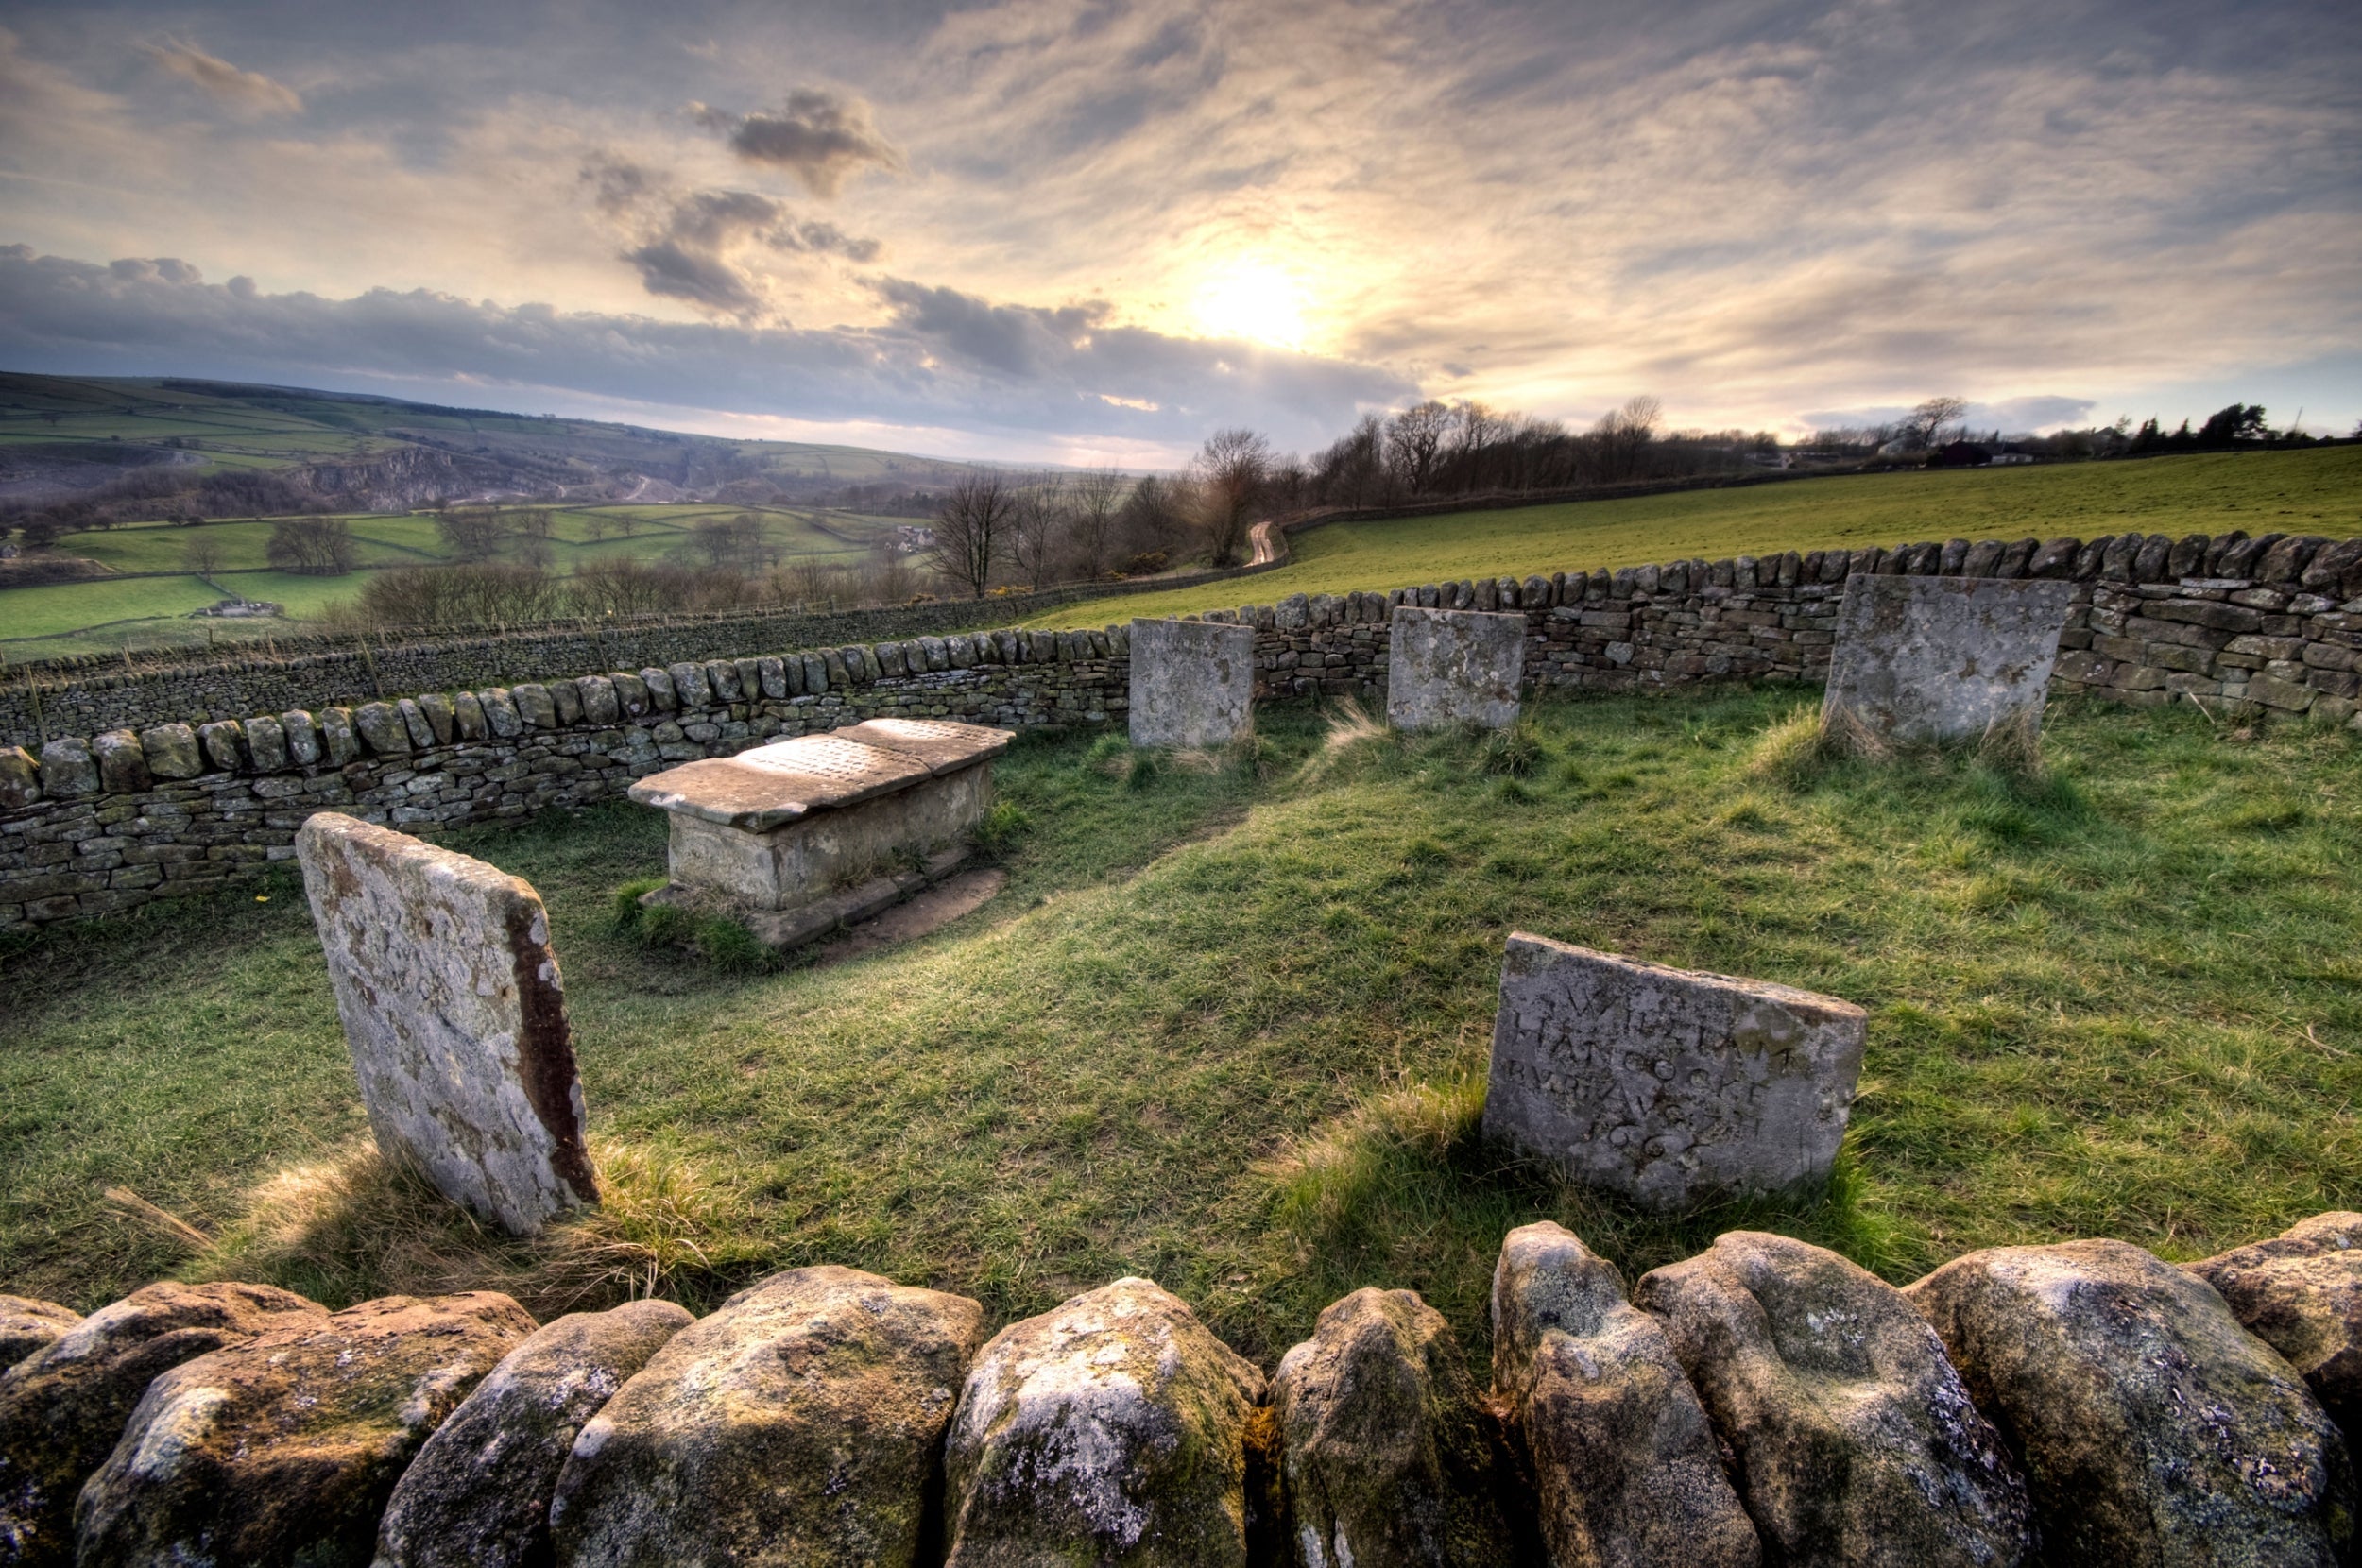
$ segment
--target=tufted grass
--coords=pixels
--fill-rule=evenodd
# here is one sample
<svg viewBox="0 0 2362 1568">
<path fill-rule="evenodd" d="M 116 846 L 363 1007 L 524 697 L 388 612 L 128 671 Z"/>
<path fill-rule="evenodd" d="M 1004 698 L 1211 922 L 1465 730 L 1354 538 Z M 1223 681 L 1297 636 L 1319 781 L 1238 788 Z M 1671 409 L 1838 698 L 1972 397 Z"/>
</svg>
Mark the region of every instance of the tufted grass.
<svg viewBox="0 0 2362 1568">
<path fill-rule="evenodd" d="M 1543 702 L 1512 735 L 1400 738 L 1348 708 L 1268 710 L 1258 743 L 1233 755 L 1149 760 L 1109 736 L 1027 742 L 1002 760 L 994 852 L 1011 875 L 1000 898 L 923 941 L 823 969 L 730 970 L 616 927 L 614 891 L 661 868 L 661 825 L 621 805 L 453 841 L 534 880 L 551 906 L 601 1159 L 618 1196 L 608 1210 L 529 1248 L 485 1236 L 369 1156 L 317 946 L 294 883 L 6 946 L 9 1027 L 0 1042 L 0 1287 L 92 1305 L 162 1272 L 272 1277 L 337 1303 L 382 1290 L 497 1286 L 545 1310 L 654 1288 L 702 1305 L 768 1269 L 831 1260 L 978 1296 L 1003 1321 L 1127 1271 L 1167 1283 L 1250 1355 L 1275 1357 L 1333 1297 L 1365 1283 L 1419 1288 L 1481 1349 L 1491 1264 L 1506 1227 L 1555 1216 L 1636 1275 L 1741 1224 L 1830 1244 L 1897 1282 L 1978 1245 L 2112 1234 L 2188 1259 L 2362 1200 L 2362 908 L 2356 736 L 2301 724 L 2234 731 L 2195 711 L 2054 707 L 2037 772 L 1945 755 L 1872 762 L 1819 745 L 1791 689 Z M 1511 929 L 1836 993 L 1871 1010 L 1863 1092 L 1830 1194 L 1662 1221 L 1559 1185 L 1478 1135 L 1500 941 Z M 124 1187 L 197 1235 L 101 1197 Z"/>
</svg>

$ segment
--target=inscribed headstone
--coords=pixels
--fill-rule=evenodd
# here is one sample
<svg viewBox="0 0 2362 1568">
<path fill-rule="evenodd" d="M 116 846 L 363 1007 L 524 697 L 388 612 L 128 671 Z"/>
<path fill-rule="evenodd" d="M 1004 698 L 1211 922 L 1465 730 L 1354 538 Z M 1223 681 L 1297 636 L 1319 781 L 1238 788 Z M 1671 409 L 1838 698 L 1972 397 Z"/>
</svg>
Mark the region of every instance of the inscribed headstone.
<svg viewBox="0 0 2362 1568">
<path fill-rule="evenodd" d="M 1505 728 L 1518 717 L 1527 622 L 1521 614 L 1432 610 L 1405 605 L 1394 608 L 1391 622 L 1388 675 L 1388 720 L 1396 728 L 1417 731 L 1470 723 L 1488 728 Z"/>
<path fill-rule="evenodd" d="M 2015 724 L 2038 725 L 2074 586 L 2058 580 L 1886 576 L 1856 572 L 1846 582 L 1824 700 L 1824 716 L 1883 741 L 1920 743 L 1975 738 Z"/>
<path fill-rule="evenodd" d="M 564 1209 L 598 1202 L 598 1188 L 582 1135 L 585 1111 L 545 911 L 532 885 L 481 861 L 342 814 L 324 812 L 309 817 L 297 835 L 298 853 L 363 1099 L 382 1153 L 415 1165 L 452 1200 L 512 1234 L 528 1235 Z"/>
<path fill-rule="evenodd" d="M 1132 622 L 1130 630 L 1129 729 L 1131 741 L 1138 746 L 1192 748 L 1224 746 L 1252 733 L 1255 637 L 1251 627 L 1216 622 L 1141 619 Z"/>
<path fill-rule="evenodd" d="M 1673 1212 L 1729 1194 L 1779 1192 L 1825 1181 L 1846 1125 L 1862 1060 L 1866 1014 L 1849 1002 L 1767 982 L 1673 969 L 1517 932 L 1508 939 L 1494 1034 L 1483 1130 L 1557 1166 L 1572 1181 L 1616 1192 L 1652 1212 Z"/>
</svg>

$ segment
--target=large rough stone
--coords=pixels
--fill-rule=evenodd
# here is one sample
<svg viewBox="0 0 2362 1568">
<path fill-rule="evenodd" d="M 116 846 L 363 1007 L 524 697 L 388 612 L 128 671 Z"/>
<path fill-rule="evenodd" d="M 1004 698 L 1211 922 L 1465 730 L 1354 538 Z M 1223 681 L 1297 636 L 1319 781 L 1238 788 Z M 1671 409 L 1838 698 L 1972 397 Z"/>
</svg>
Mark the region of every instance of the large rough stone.
<svg viewBox="0 0 2362 1568">
<path fill-rule="evenodd" d="M 108 793 L 128 793 L 144 792 L 152 786 L 152 778 L 138 737 L 129 729 L 104 732 L 93 738 L 92 744 L 104 789 Z"/>
<path fill-rule="evenodd" d="M 312 1325 L 280 1330 L 188 1361 L 161 1375 L 147 1388 L 108 1462 L 87 1483 L 75 1508 L 79 1561 L 134 1568 L 181 1568 L 199 1563 L 234 1563 L 261 1568 L 359 1568 L 369 1561 L 381 1513 L 406 1464 L 461 1399 L 536 1324 L 505 1294 L 472 1292 L 427 1299 L 395 1296 L 364 1303 Z"/>
<path fill-rule="evenodd" d="M 1446 1321 L 1412 1292 L 1363 1288 L 1328 1306 L 1319 1317 L 1312 1338 L 1291 1349 L 1280 1364 L 1271 1389 L 1281 1439 L 1289 1532 L 1301 1568 L 1406 1568 L 1463 1564 L 1475 1568 L 1508 1561 L 1515 1550 L 1497 1495 L 1501 1477 L 1496 1439 L 1479 1404 L 1479 1392 Z"/>
<path fill-rule="evenodd" d="M 1898 1290 L 1834 1253 L 1780 1236 L 1733 1231 L 1704 1253 L 1643 1276 L 1633 1303 L 1664 1321 L 1669 1341 L 1736 1459 L 1743 1494 L 1771 1558 L 1785 1564 L 2005 1567 L 2033 1556 L 2032 1505 L 1999 1435 L 1975 1406 L 1934 1333 Z"/>
<path fill-rule="evenodd" d="M 40 757 L 40 784 L 44 794 L 57 798 L 77 798 L 98 793 L 100 787 L 99 768 L 89 744 L 79 739 L 58 739 L 44 742 Z"/>
<path fill-rule="evenodd" d="M 585 1112 L 545 912 L 532 885 L 489 865 L 339 813 L 322 812 L 308 818 L 297 834 L 298 853 L 360 1087 L 381 1151 L 419 1167 L 447 1197 L 514 1234 L 532 1234 L 555 1214 L 597 1201 L 598 1190 L 581 1132 Z"/>
<path fill-rule="evenodd" d="M 1982 1251 L 1953 1260 L 1905 1292 L 1938 1331 L 1978 1406 L 2000 1423 L 2022 1458 L 2052 1562 L 2325 1566 L 2344 1559 L 2353 1545 L 2355 1493 L 2347 1449 L 2336 1429 L 2289 1364 L 2245 1330 L 2209 1285 L 2125 1242 L 2087 1240 Z"/>
<path fill-rule="evenodd" d="M 2038 725 L 2072 593 L 2071 584 L 2039 579 L 1881 577 L 1857 573 L 1846 582 L 1824 698 L 1824 714 L 1829 723 L 1882 741 L 1915 743 L 1974 739 L 2016 725 Z"/>
<path fill-rule="evenodd" d="M 1513 1230 L 1504 1239 L 1492 1289 L 1495 1390 L 1510 1403 L 1514 1430 L 1523 1444 L 1537 1491 L 1541 1532 L 1556 1568 L 1755 1568 L 1762 1559 L 1757 1534 L 1731 1483 L 1706 1413 L 1658 1321 L 1629 1304 L 1619 1271 L 1562 1227 L 1545 1221 Z"/>
<path fill-rule="evenodd" d="M 1523 615 L 1429 610 L 1401 605 L 1392 614 L 1387 677 L 1389 724 L 1414 732 L 1468 723 L 1488 728 L 1504 728 L 1518 717 L 1527 623 Z"/>
<path fill-rule="evenodd" d="M 1142 619 L 1131 622 L 1128 698 L 1129 735 L 1133 744 L 1151 747 L 1221 747 L 1251 735 L 1255 673 L 1255 634 L 1251 627 L 1199 622 Z"/>
<path fill-rule="evenodd" d="M 637 1301 L 606 1312 L 569 1314 L 546 1325 L 510 1351 L 428 1440 L 396 1486 L 380 1524 L 375 1568 L 537 1568 L 553 1560 L 546 1508 L 579 1430 L 657 1351 L 694 1320 L 675 1303 Z"/>
<path fill-rule="evenodd" d="M 81 1315 L 60 1304 L 33 1298 L 0 1293 L 0 1372 L 4 1372 L 61 1337 L 83 1320 Z"/>
<path fill-rule="evenodd" d="M 139 740 L 149 774 L 156 778 L 178 779 L 196 777 L 204 771 L 205 761 L 196 730 L 188 724 L 176 722 L 154 726 L 141 732 Z"/>
<path fill-rule="evenodd" d="M 40 774 L 31 755 L 21 746 L 0 746 L 0 810 L 19 810 L 36 804 L 42 797 Z"/>
<path fill-rule="evenodd" d="M 2215 1288 L 2247 1330 L 2278 1352 L 2300 1373 L 2352 1445 L 2362 1436 L 2362 1214 L 2340 1211 L 2312 1217 L 2273 1238 L 2183 1267 Z"/>
<path fill-rule="evenodd" d="M 326 1322 L 327 1309 L 286 1291 L 262 1286 L 160 1284 L 145 1287 L 84 1319 L 65 1335 L 0 1373 L 0 1559 L 17 1568 L 44 1568 L 74 1562 L 73 1508 L 83 1481 L 105 1462 L 151 1381 L 178 1365 L 270 1330 Z"/>
<path fill-rule="evenodd" d="M 730 1298 L 717 1312 L 676 1334 L 580 1432 L 560 1476 L 550 1513 L 559 1560 L 573 1568 L 661 1567 L 670 1564 L 892 1565 L 917 1562 L 940 1476 L 941 1445 L 962 1376 L 984 1334 L 979 1304 L 834 1266 L 779 1273 Z"/>
<path fill-rule="evenodd" d="M 1011 1568 L 1021 1563 L 1096 1562 L 1137 1568 L 1216 1568 L 1245 1564 L 1245 1423 L 1265 1393 L 1263 1375 L 1205 1329 L 1186 1304 L 1145 1279 L 1127 1277 L 1004 1329 L 985 1346 L 970 1371 L 947 1443 L 947 1508 L 952 1536 L 950 1568 Z"/>
<path fill-rule="evenodd" d="M 1846 1125 L 1862 1059 L 1867 1015 L 1849 1002 L 1767 982 L 1673 969 L 1517 932 L 1507 939 L 1483 1121 L 1484 1131 L 1552 1162 L 1571 1180 L 1616 1192 L 1654 1212 L 1672 1212 L 1726 1193 L 1761 1193 L 1810 1187 L 1826 1180 Z"/>
</svg>

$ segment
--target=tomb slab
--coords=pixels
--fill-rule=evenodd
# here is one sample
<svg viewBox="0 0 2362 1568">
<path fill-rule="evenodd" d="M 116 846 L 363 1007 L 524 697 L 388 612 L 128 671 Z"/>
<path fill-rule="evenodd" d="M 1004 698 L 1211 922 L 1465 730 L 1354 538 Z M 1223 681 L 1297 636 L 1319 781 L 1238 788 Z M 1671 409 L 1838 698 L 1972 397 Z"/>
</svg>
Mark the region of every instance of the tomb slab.
<svg viewBox="0 0 2362 1568">
<path fill-rule="evenodd" d="M 1203 622 L 1141 619 L 1130 623 L 1129 732 L 1133 744 L 1147 747 L 1205 748 L 1226 746 L 1251 735 L 1255 672 L 1255 634 L 1251 627 Z"/>
<path fill-rule="evenodd" d="M 1890 743 L 1929 743 L 1977 738 L 2014 725 L 2039 725 L 2074 585 L 2057 580 L 1868 575 L 1856 571 L 1846 582 L 1824 700 L 1824 720 Z"/>
<path fill-rule="evenodd" d="M 297 835 L 298 855 L 364 1102 L 382 1153 L 418 1167 L 453 1201 L 512 1234 L 528 1235 L 568 1209 L 598 1202 L 598 1187 L 582 1136 L 585 1110 L 545 910 L 531 884 L 483 862 L 337 812 L 309 817 Z"/>
<path fill-rule="evenodd" d="M 1397 607 L 1391 618 L 1388 674 L 1388 720 L 1397 729 L 1419 731 L 1467 724 L 1494 729 L 1509 727 L 1518 717 L 1527 623 L 1523 615 Z"/>
<path fill-rule="evenodd" d="M 1852 1003 L 1769 982 L 1674 969 L 1522 933 L 1510 936 L 1501 979 L 1483 1123 L 1485 1133 L 1549 1161 L 1573 1182 L 1611 1191 L 1652 1212 L 1675 1213 L 1722 1197 L 1806 1189 L 1826 1181 L 1847 1121 L 1862 1060 L 1866 1014 Z"/>
</svg>

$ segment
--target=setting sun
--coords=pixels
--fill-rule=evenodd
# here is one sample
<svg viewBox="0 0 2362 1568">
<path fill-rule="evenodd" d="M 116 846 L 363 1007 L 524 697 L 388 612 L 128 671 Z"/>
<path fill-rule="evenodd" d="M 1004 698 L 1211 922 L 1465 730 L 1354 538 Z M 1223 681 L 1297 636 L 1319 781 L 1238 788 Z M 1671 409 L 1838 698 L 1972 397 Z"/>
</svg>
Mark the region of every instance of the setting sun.
<svg viewBox="0 0 2362 1568">
<path fill-rule="evenodd" d="M 1281 348 L 1301 349 L 1305 337 L 1304 293 L 1284 269 L 1266 262 L 1238 262 L 1214 273 L 1200 286 L 1194 300 L 1194 316 L 1199 329 L 1209 336 L 1243 338 Z"/>
</svg>

